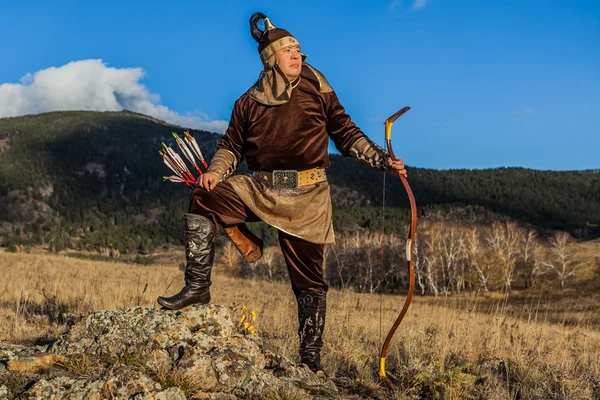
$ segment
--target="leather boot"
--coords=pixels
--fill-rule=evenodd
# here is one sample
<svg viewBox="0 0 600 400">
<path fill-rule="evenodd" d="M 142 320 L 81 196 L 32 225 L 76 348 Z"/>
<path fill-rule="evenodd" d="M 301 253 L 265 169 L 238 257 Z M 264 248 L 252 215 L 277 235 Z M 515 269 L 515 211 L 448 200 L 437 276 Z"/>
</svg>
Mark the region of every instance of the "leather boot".
<svg viewBox="0 0 600 400">
<path fill-rule="evenodd" d="M 252 233 L 244 223 L 239 224 L 224 228 L 225 232 L 237 248 L 242 256 L 245 262 L 250 263 L 256 262 L 262 257 L 263 241 Z"/>
<path fill-rule="evenodd" d="M 215 252 L 215 243 L 216 229 L 212 222 L 206 217 L 197 214 L 185 213 L 185 244 L 186 254 L 185 287 L 178 293 L 170 297 L 158 297 L 157 302 L 166 309 L 177 310 L 193 304 L 206 304 L 210 302 L 210 293 L 209 288 L 211 284 L 211 273 Z"/>
<path fill-rule="evenodd" d="M 321 364 L 320 354 L 323 344 L 322 336 L 324 331 L 326 314 L 326 292 L 301 292 L 297 297 L 298 307 L 299 327 L 298 331 L 300 344 L 299 348 L 300 362 L 305 364 L 320 377 L 325 377 L 326 375 Z"/>
</svg>

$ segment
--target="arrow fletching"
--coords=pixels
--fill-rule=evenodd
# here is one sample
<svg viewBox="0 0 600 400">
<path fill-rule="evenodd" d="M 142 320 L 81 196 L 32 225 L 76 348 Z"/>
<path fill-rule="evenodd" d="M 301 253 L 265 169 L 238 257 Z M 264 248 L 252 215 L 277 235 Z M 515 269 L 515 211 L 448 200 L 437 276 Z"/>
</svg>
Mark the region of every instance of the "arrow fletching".
<svg viewBox="0 0 600 400">
<path fill-rule="evenodd" d="M 183 170 L 184 176 L 188 175 L 187 176 L 187 177 L 195 181 L 195 177 L 192 175 L 187 166 L 179 155 L 179 154 L 173 151 L 172 151 L 174 158 L 175 160 L 176 158 L 177 163 L 181 165 Z"/>
<path fill-rule="evenodd" d="M 176 175 L 181 177 L 181 173 L 178 169 L 169 158 L 165 152 L 159 151 L 159 153 L 162 157 L 164 162 Z"/>
<path fill-rule="evenodd" d="M 202 163 L 205 168 L 208 168 L 208 165 L 202 154 L 201 150 L 194 137 L 187 131 L 185 131 L 184 134 L 186 142 L 187 142 L 194 153 Z"/>
<path fill-rule="evenodd" d="M 166 152 L 173 162 L 173 164 L 177 166 L 178 170 L 180 170 L 182 177 L 186 179 L 195 181 L 196 180 L 187 167 L 181 158 L 173 149 L 168 146 L 163 142 L 162 143 L 166 151 Z"/>
<path fill-rule="evenodd" d="M 195 160 L 194 156 L 184 141 L 174 132 L 172 132 L 173 136 L 174 136 L 179 147 L 183 153 L 184 155 L 188 160 L 196 169 L 200 175 L 204 174 L 197 164 Z"/>
</svg>

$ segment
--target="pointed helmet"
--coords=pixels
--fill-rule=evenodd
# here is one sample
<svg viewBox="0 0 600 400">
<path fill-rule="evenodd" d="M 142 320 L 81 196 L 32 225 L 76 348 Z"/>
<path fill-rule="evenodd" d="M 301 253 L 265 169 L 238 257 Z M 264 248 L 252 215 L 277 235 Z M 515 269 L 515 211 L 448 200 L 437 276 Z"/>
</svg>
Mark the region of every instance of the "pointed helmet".
<svg viewBox="0 0 600 400">
<path fill-rule="evenodd" d="M 301 46 L 297 39 L 287 30 L 274 26 L 270 19 L 260 12 L 255 12 L 250 19 L 250 29 L 252 37 L 258 42 L 258 51 L 265 69 L 271 69 L 275 64 L 275 53 L 286 46 L 295 45 Z M 264 25 L 264 30 L 259 27 L 261 20 Z M 306 54 L 301 54 L 303 62 L 306 58 Z"/>
</svg>

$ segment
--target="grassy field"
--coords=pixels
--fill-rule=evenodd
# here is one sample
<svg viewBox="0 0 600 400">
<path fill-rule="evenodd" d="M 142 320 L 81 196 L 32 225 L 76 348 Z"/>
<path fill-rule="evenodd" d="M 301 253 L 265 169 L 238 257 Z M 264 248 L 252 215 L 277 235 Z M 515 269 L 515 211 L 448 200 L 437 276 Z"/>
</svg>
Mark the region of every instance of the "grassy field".
<svg viewBox="0 0 600 400">
<path fill-rule="evenodd" d="M 391 393 L 376 382 L 380 345 L 405 300 L 403 296 L 385 296 L 330 290 L 324 352 L 324 365 L 346 398 L 441 399 L 600 399 L 600 298 L 590 286 L 562 293 L 549 291 L 503 294 L 469 295 L 437 298 L 416 296 L 390 347 L 387 363 L 388 373 L 398 387 Z M 63 328 L 60 324 L 68 313 L 83 315 L 93 310 L 136 306 L 157 307 L 155 300 L 158 295 L 175 293 L 183 283 L 183 275 L 177 266 L 185 258 L 179 250 L 157 258 L 157 263 L 148 266 L 76 259 L 57 255 L 0 253 L 0 340 L 22 343 L 47 343 L 61 334 Z M 295 299 L 287 283 L 244 280 L 229 277 L 216 265 L 213 276 L 213 302 L 229 307 L 236 319 L 243 305 L 258 312 L 256 327 L 270 349 L 295 360 L 297 349 Z"/>
</svg>

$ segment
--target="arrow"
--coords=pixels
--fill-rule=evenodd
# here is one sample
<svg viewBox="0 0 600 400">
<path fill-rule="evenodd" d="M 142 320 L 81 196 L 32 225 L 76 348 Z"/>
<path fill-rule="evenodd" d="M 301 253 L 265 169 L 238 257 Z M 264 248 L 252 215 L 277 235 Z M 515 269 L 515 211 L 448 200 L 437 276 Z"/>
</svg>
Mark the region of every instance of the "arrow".
<svg viewBox="0 0 600 400">
<path fill-rule="evenodd" d="M 196 180 L 187 167 L 179 155 L 173 150 L 163 142 L 161 143 L 165 149 L 165 153 L 169 156 L 172 161 L 174 165 L 176 165 L 179 171 L 181 172 L 181 176 L 184 178 L 195 182 Z"/>
<path fill-rule="evenodd" d="M 173 136 L 174 136 L 179 147 L 183 153 L 184 155 L 188 160 L 196 169 L 201 176 L 203 173 L 199 166 L 197 164 L 195 160 L 194 156 L 184 141 L 174 132 L 172 132 Z"/>
<path fill-rule="evenodd" d="M 185 140 L 188 144 L 194 153 L 198 158 L 201 162 L 205 168 L 208 168 L 208 164 L 204 158 L 200 149 L 194 137 L 187 131 L 184 132 L 185 138 Z"/>
</svg>

